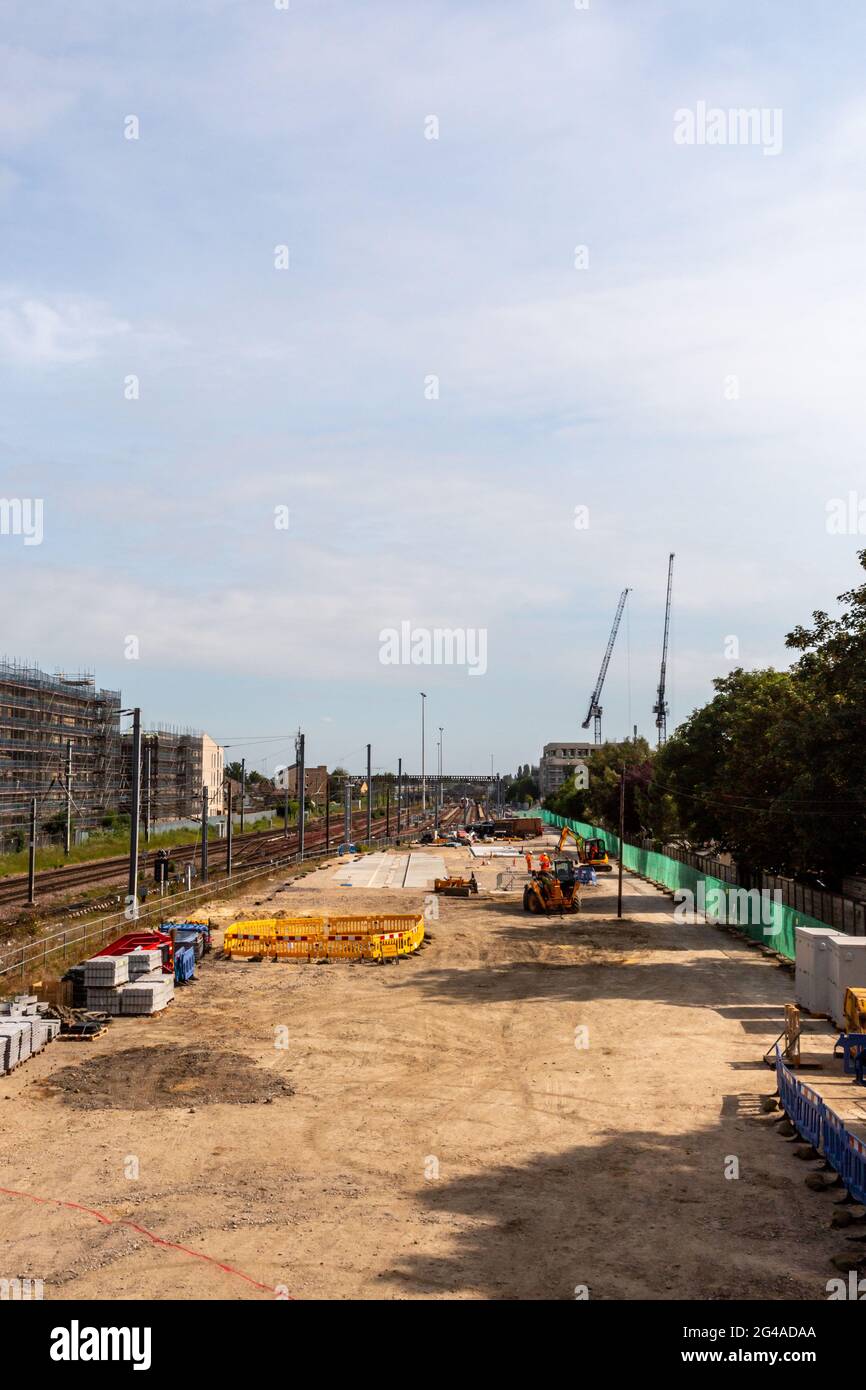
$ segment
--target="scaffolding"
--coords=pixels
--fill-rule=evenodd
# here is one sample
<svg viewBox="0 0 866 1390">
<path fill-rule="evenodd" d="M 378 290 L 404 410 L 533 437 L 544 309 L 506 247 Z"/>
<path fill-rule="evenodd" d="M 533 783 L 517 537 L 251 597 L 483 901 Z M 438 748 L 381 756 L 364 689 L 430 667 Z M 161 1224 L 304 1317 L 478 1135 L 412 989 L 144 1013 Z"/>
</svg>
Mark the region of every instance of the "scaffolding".
<svg viewBox="0 0 866 1390">
<path fill-rule="evenodd" d="M 115 807 L 120 777 L 120 691 L 97 689 L 93 671 L 45 673 L 34 665 L 4 658 L 0 659 L 0 840 L 4 847 L 19 841 L 29 816 L 31 798 L 36 797 L 38 822 L 42 825 L 67 811 L 67 769 L 70 746 L 72 761 L 72 813 L 78 828 L 93 828 Z"/>
<path fill-rule="evenodd" d="M 200 732 L 170 726 L 150 729 L 142 733 L 140 786 L 142 813 L 146 823 L 151 824 L 157 821 L 183 819 L 200 814 L 203 779 L 203 736 Z M 132 737 L 125 733 L 122 737 L 122 759 L 123 769 L 119 802 L 121 810 L 129 814 L 131 807 Z"/>
</svg>

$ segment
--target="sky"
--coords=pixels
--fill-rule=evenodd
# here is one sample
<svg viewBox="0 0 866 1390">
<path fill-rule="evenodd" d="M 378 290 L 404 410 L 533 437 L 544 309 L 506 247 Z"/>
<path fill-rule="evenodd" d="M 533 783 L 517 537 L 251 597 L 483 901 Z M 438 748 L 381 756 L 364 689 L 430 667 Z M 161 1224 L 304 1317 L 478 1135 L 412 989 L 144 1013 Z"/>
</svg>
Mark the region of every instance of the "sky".
<svg viewBox="0 0 866 1390">
<path fill-rule="evenodd" d="M 266 773 L 290 758 L 294 730 L 305 729 L 307 762 L 361 768 L 368 741 L 376 768 L 420 768 L 420 690 L 426 691 L 428 769 L 441 725 L 445 770 L 473 772 L 537 761 L 544 742 L 579 737 L 621 589 L 631 590 L 603 695 L 605 735 L 652 734 L 669 552 L 676 552 L 668 694 L 671 728 L 712 695 L 712 680 L 738 666 L 788 665 L 784 634 L 858 582 L 865 394 L 866 99 L 861 82 L 866 13 L 860 4 L 754 0 L 495 0 L 339 3 L 335 0 L 83 0 L 0 3 L 0 495 L 42 503 L 40 544 L 9 528 L 0 537 L 4 600 L 0 653 L 53 670 L 90 669 L 146 722 L 202 728 Z M 485 663 L 383 664 L 383 633 L 402 626 L 485 636 Z M 779 138 L 682 141 L 683 112 L 763 110 Z M 853 493 L 849 522 L 831 527 L 827 516 Z"/>
</svg>

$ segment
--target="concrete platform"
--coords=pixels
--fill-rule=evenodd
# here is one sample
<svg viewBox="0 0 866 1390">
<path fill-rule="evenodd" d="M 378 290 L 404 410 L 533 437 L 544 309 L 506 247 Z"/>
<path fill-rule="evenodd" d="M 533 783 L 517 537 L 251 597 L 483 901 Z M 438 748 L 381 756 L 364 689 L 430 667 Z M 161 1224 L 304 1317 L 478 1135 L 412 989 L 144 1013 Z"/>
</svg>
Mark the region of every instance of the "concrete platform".
<svg viewBox="0 0 866 1390">
<path fill-rule="evenodd" d="M 525 853 L 530 852 L 536 855 L 539 851 L 537 841 L 518 844 L 507 844 L 499 843 L 486 845 L 474 843 L 467 846 L 475 859 L 487 858 L 519 858 L 525 863 Z"/>
<path fill-rule="evenodd" d="M 414 851 L 407 853 L 384 851 L 366 855 L 360 859 L 341 866 L 334 872 L 333 878 L 336 883 L 364 889 L 421 889 L 432 887 L 434 878 L 446 876 L 445 862 L 441 855 Z"/>
</svg>

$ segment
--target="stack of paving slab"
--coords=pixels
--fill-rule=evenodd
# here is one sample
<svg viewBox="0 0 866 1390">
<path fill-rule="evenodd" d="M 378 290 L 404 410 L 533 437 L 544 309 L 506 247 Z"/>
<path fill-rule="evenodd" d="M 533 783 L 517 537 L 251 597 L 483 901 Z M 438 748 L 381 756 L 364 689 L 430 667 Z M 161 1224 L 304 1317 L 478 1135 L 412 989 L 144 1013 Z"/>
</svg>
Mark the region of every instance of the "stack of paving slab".
<svg viewBox="0 0 866 1390">
<path fill-rule="evenodd" d="M 56 1037 L 60 1030 L 60 1020 L 46 1015 L 50 1005 L 38 1002 L 36 995 L 20 995 L 11 1000 L 0 1000 L 0 1074 L 5 1074 L 41 1050 Z"/>
<path fill-rule="evenodd" d="M 162 954 L 160 948 L 137 948 L 126 957 L 129 964 L 129 982 L 121 988 L 121 1013 L 125 1015 L 148 1015 L 161 1011 L 172 1000 L 174 993 L 173 976 L 162 971 Z"/>
<path fill-rule="evenodd" d="M 85 981 L 88 1009 L 112 1015 L 149 1015 L 163 1010 L 174 996 L 174 979 L 162 971 L 162 952 L 158 949 L 140 949 L 120 956 L 97 956 L 85 962 Z"/>
</svg>

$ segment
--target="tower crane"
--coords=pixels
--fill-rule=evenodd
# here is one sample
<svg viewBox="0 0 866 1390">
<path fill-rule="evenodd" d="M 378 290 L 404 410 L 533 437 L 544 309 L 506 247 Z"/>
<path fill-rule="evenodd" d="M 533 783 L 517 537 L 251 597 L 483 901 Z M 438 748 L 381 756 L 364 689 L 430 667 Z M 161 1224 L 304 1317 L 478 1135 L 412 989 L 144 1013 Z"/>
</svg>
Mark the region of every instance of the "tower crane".
<svg viewBox="0 0 866 1390">
<path fill-rule="evenodd" d="M 669 639 L 674 553 L 670 553 L 669 558 L 664 628 L 663 647 L 659 681 L 656 704 L 652 707 L 658 734 L 658 747 L 666 741 L 668 706 L 666 699 L 666 671 Z"/>
<path fill-rule="evenodd" d="M 602 741 L 601 728 L 602 707 L 599 703 L 605 678 L 628 594 L 631 591 L 627 588 L 622 591 L 619 599 L 612 627 L 599 673 L 590 701 L 589 709 L 581 727 L 587 729 L 592 720 L 594 731 L 594 742 L 599 745 Z"/>
</svg>

